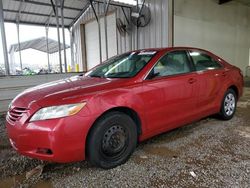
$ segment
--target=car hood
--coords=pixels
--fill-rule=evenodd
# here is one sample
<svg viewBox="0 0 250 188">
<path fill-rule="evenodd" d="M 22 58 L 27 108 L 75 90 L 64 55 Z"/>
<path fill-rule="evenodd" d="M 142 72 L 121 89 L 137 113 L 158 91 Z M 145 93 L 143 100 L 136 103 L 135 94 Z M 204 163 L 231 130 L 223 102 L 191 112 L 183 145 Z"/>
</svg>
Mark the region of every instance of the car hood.
<svg viewBox="0 0 250 188">
<path fill-rule="evenodd" d="M 97 78 L 81 76 L 76 76 L 70 78 L 59 80 L 36 86 L 37 87 L 30 88 L 19 94 L 12 102 L 12 106 L 27 108 L 30 108 L 31 105 L 36 105 L 41 107 L 54 105 L 67 104 L 76 102 L 80 102 L 88 96 L 92 96 L 98 92 L 109 89 L 120 87 L 124 84 L 126 84 L 126 79 L 119 79 Z"/>
</svg>

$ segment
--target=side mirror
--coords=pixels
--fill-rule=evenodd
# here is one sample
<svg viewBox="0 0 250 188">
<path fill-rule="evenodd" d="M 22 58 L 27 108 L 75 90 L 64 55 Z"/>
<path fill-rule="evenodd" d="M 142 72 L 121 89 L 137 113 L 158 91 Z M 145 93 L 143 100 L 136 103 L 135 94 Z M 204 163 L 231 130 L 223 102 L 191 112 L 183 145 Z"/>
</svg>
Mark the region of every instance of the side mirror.
<svg viewBox="0 0 250 188">
<path fill-rule="evenodd" d="M 151 71 L 147 77 L 147 79 L 152 79 L 160 75 L 160 73 L 159 72 L 155 73 L 153 72 L 155 71 Z"/>
</svg>

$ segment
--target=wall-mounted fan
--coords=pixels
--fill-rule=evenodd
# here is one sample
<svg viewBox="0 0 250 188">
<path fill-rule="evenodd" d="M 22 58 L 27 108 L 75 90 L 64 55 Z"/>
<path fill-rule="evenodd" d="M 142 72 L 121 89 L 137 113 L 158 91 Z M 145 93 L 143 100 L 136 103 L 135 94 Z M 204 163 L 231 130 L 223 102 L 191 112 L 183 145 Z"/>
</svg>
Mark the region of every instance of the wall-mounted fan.
<svg viewBox="0 0 250 188">
<path fill-rule="evenodd" d="M 151 19 L 151 13 L 149 7 L 144 4 L 136 6 L 133 6 L 131 10 L 131 20 L 134 25 L 138 27 L 144 27 L 149 24 L 149 23 Z"/>
<path fill-rule="evenodd" d="M 119 32 L 121 36 L 125 36 L 127 32 L 128 35 L 129 34 L 131 30 L 131 29 L 130 25 L 126 24 L 119 18 L 117 18 L 116 21 L 116 25 Z"/>
</svg>

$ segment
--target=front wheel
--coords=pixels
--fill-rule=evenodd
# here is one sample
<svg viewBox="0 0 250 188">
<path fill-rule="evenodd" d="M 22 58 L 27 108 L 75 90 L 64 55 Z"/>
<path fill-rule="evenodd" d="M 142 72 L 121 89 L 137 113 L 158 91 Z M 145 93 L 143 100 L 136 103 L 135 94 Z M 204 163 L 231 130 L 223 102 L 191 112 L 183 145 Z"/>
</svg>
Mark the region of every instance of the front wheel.
<svg viewBox="0 0 250 188">
<path fill-rule="evenodd" d="M 229 120 L 234 116 L 236 109 L 237 103 L 237 99 L 235 91 L 231 89 L 228 89 L 224 96 L 221 106 L 220 114 L 219 114 L 221 118 L 225 120 Z"/>
<path fill-rule="evenodd" d="M 119 112 L 111 112 L 106 114 L 98 120 L 95 124 L 88 137 L 87 153 L 89 160 L 93 165 L 106 169 L 114 168 L 115 167 L 126 162 L 136 147 L 137 143 L 137 134 L 136 125 L 132 119 L 127 115 L 123 113 Z"/>
</svg>

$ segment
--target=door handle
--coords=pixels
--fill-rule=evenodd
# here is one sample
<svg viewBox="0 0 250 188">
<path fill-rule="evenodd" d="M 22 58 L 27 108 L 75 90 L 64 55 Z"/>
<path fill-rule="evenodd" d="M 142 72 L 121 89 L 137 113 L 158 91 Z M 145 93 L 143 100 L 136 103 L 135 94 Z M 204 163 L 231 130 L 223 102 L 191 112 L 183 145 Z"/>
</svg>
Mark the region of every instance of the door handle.
<svg viewBox="0 0 250 188">
<path fill-rule="evenodd" d="M 222 72 L 222 76 L 225 77 L 226 76 L 226 72 Z"/>
<path fill-rule="evenodd" d="M 192 78 L 191 78 L 187 81 L 191 84 L 192 84 L 197 81 L 196 79 Z"/>
<path fill-rule="evenodd" d="M 229 72 L 229 69 L 226 68 L 226 70 L 225 68 L 221 75 L 224 77 L 227 76 L 227 72 Z"/>
</svg>

